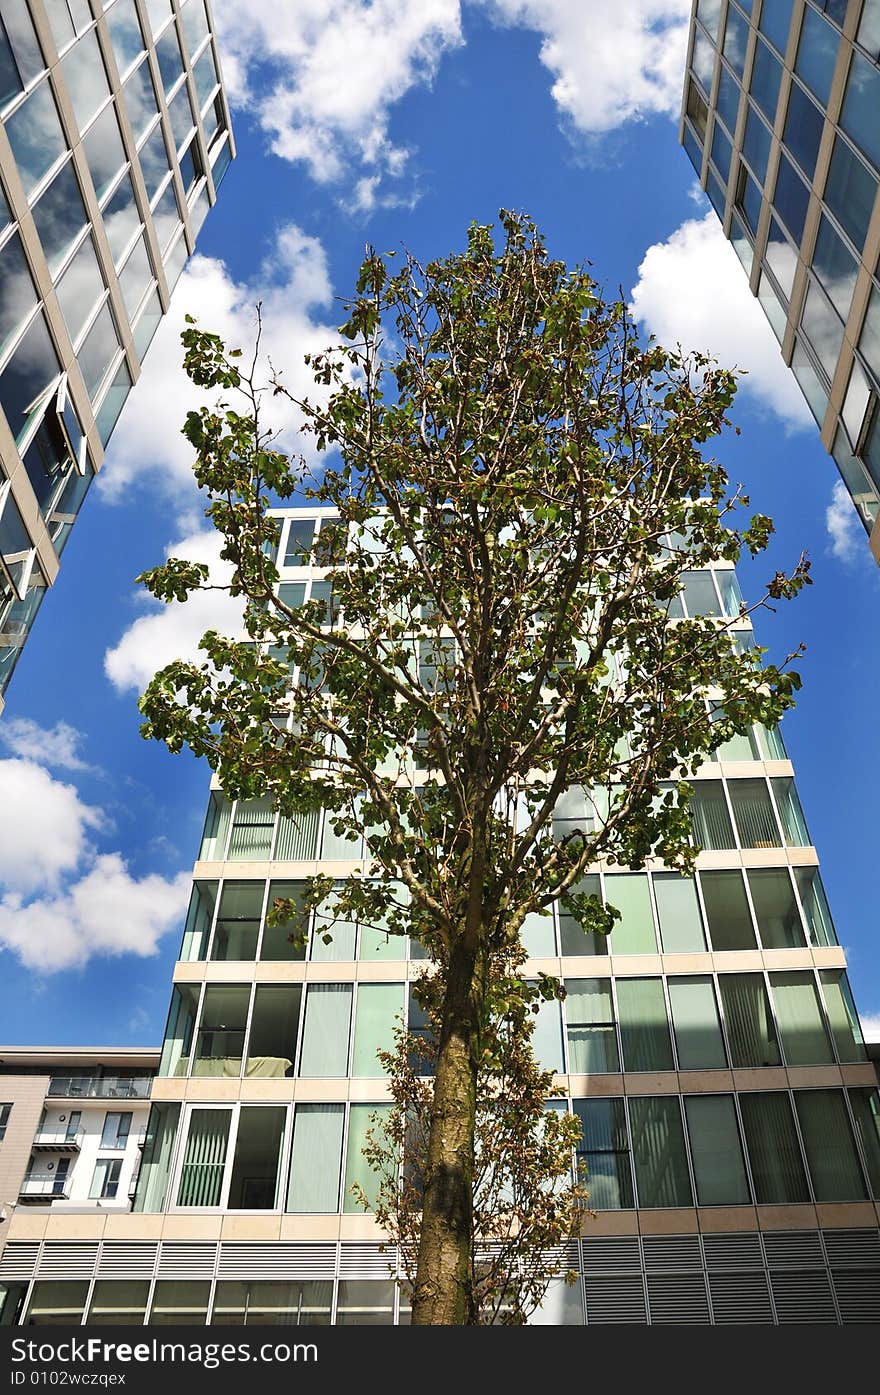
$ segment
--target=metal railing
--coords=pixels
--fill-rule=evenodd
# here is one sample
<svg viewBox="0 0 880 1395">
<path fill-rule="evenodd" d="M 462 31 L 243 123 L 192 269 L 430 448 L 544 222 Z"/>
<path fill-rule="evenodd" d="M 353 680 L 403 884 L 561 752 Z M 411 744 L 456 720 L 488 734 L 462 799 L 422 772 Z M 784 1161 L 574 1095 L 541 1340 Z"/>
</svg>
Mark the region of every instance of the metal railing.
<svg viewBox="0 0 880 1395">
<path fill-rule="evenodd" d="M 34 1147 L 54 1148 L 58 1149 L 69 1148 L 80 1148 L 84 1132 L 81 1128 L 73 1132 L 62 1130 L 58 1131 L 40 1130 L 36 1133 L 33 1142 Z"/>
<path fill-rule="evenodd" d="M 50 1079 L 48 1092 L 49 1097 L 82 1098 L 144 1099 L 149 1097 L 153 1077 L 133 1077 L 119 1076 L 91 1077 L 87 1076 L 71 1077 L 58 1076 Z"/>
<path fill-rule="evenodd" d="M 59 1176 L 53 1173 L 46 1174 L 29 1174 L 23 1180 L 20 1186 L 19 1193 L 20 1197 L 47 1196 L 66 1198 L 68 1194 L 69 1184 L 69 1177 L 65 1175 Z"/>
</svg>

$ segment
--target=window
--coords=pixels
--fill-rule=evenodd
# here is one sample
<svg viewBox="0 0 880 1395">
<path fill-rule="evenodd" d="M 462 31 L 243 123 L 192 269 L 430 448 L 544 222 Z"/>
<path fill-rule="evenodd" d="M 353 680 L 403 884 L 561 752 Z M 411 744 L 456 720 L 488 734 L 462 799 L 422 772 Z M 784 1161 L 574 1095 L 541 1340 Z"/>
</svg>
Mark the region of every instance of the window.
<svg viewBox="0 0 880 1395">
<path fill-rule="evenodd" d="M 81 1324 L 89 1288 L 89 1282 L 49 1281 L 43 1280 L 34 1284 L 26 1319 L 26 1325 L 60 1325 L 77 1326 Z"/>
<path fill-rule="evenodd" d="M 568 1052 L 568 1071 L 572 1074 L 589 1074 L 615 1072 L 620 1070 L 610 979 L 566 979 L 565 1015 Z"/>
<path fill-rule="evenodd" d="M 783 153 L 780 157 L 775 193 L 773 201 L 777 211 L 795 242 L 799 245 L 802 237 L 809 199 L 809 190 Z"/>
<path fill-rule="evenodd" d="M 190 962 L 201 960 L 206 957 L 211 924 L 216 903 L 218 886 L 218 881 L 196 881 L 193 886 L 184 929 L 179 959 Z"/>
<path fill-rule="evenodd" d="M 807 4 L 805 11 L 794 69 L 823 105 L 827 106 L 840 37 L 823 18 Z"/>
<path fill-rule="evenodd" d="M 766 784 L 764 779 L 730 780 L 728 790 L 741 847 L 749 849 L 781 847 L 781 840 Z"/>
<path fill-rule="evenodd" d="M 701 1206 L 750 1204 L 750 1196 L 734 1103 L 732 1095 L 701 1095 L 684 1099 L 685 1110 L 697 1195 L 697 1204 Z"/>
<path fill-rule="evenodd" d="M 285 541 L 285 547 L 282 565 L 286 567 L 296 567 L 308 564 L 315 533 L 315 521 L 311 519 L 292 519 L 288 524 L 288 529 Z M 302 604 L 301 600 L 293 604 Z"/>
<path fill-rule="evenodd" d="M 206 1325 L 210 1291 L 210 1281 L 178 1280 L 158 1280 L 155 1285 L 149 1325 Z"/>
<path fill-rule="evenodd" d="M 352 1069 L 353 1076 L 379 1076 L 387 1074 L 385 1068 L 378 1058 L 378 1051 L 392 1052 L 394 1048 L 394 1029 L 397 1021 L 403 1016 L 404 1006 L 403 986 L 399 984 L 359 983 L 358 988 L 355 1021 Z"/>
<path fill-rule="evenodd" d="M 819 975 L 825 1005 L 838 1058 L 843 1063 L 864 1061 L 867 1055 L 859 1021 L 844 970 L 822 970 Z"/>
<path fill-rule="evenodd" d="M 759 23 L 760 30 L 775 46 L 781 55 L 785 55 L 791 19 L 793 0 L 763 0 Z"/>
<path fill-rule="evenodd" d="M 126 162 L 126 156 L 113 103 L 104 109 L 91 126 L 84 139 L 83 145 L 97 196 L 99 200 L 108 192 Z"/>
<path fill-rule="evenodd" d="M 745 130 L 743 145 L 743 154 L 759 183 L 763 184 L 766 173 L 771 143 L 771 135 L 769 129 L 754 108 L 750 104 Z"/>
<path fill-rule="evenodd" d="M 774 121 L 782 72 L 781 65 L 770 49 L 762 40 L 758 39 L 755 50 L 750 87 L 752 97 L 772 125 Z"/>
<path fill-rule="evenodd" d="M 734 7 L 729 6 L 723 48 L 723 54 L 739 77 L 743 74 L 749 31 L 747 23 Z"/>
<path fill-rule="evenodd" d="M 582 1138 L 577 1153 L 579 1168 L 583 1171 L 589 1195 L 588 1205 L 595 1210 L 631 1209 L 634 1204 L 633 1188 L 624 1102 L 622 1098 L 591 1098 L 573 1100 L 573 1109 L 581 1124 Z"/>
<path fill-rule="evenodd" d="M 95 1168 L 89 1192 L 90 1199 L 112 1199 L 116 1197 L 122 1164 L 122 1159 L 98 1158 Z"/>
<path fill-rule="evenodd" d="M 780 1064 L 780 1054 L 763 977 L 759 974 L 723 974 L 718 978 L 733 1068 L 744 1068 L 775 1065 Z"/>
<path fill-rule="evenodd" d="M 880 131 L 877 120 L 877 111 L 880 104 L 880 70 L 856 51 L 853 57 L 840 119 L 841 126 L 871 161 L 875 168 L 880 168 Z"/>
<path fill-rule="evenodd" d="M 352 986 L 348 984 L 311 984 L 307 985 L 304 1026 L 299 1073 L 301 1077 L 343 1077 L 347 1075 L 349 1035 L 352 999 Z"/>
<path fill-rule="evenodd" d="M 834 1059 L 812 973 L 771 973 L 770 979 L 787 1065 L 831 1064 Z"/>
<path fill-rule="evenodd" d="M 793 156 L 808 179 L 812 180 L 824 124 L 824 115 L 797 84 L 792 83 L 783 136 L 785 146 Z"/>
<path fill-rule="evenodd" d="M 858 42 L 875 59 L 880 57 L 880 5 L 877 0 L 865 0 L 860 20 L 857 38 Z"/>
<path fill-rule="evenodd" d="M 274 857 L 279 861 L 313 860 L 317 854 L 318 822 L 319 817 L 317 809 L 293 817 L 279 816 L 277 837 Z M 359 845 L 349 843 L 347 858 L 359 856 Z M 328 853 L 324 851 L 321 856 L 327 857 Z"/>
<path fill-rule="evenodd" d="M 562 956 L 582 956 L 607 955 L 610 951 L 611 940 L 604 936 L 585 933 L 574 915 L 561 905 L 559 911 L 560 945 Z M 600 880 L 598 875 L 591 874 L 581 880 L 574 889 L 579 895 L 592 896 L 601 899 Z"/>
<path fill-rule="evenodd" d="M 605 877 L 605 895 L 607 903 L 621 912 L 621 919 L 615 922 L 610 938 L 610 949 L 613 954 L 655 953 L 657 948 L 647 875 L 643 874 L 616 874 Z"/>
<path fill-rule="evenodd" d="M 265 1325 L 285 1327 L 293 1325 L 329 1325 L 332 1306 L 333 1282 L 312 1280 L 298 1281 L 227 1281 L 217 1282 L 211 1325 Z"/>
<path fill-rule="evenodd" d="M 37 304 L 37 296 L 29 266 L 24 254 L 19 234 L 15 232 L 8 238 L 0 252 L 0 354 L 5 349 Z"/>
<path fill-rule="evenodd" d="M 824 198 L 838 222 L 849 236 L 858 250 L 863 247 L 874 204 L 877 187 L 877 179 L 853 151 L 842 137 L 836 136 L 825 189 Z"/>
<path fill-rule="evenodd" d="M 674 1066 L 662 980 L 658 978 L 625 978 L 617 980 L 618 1009 L 624 1066 L 627 1071 L 643 1071 L 672 1070 Z"/>
<path fill-rule="evenodd" d="M 739 172 L 735 202 L 737 207 L 742 213 L 746 224 L 753 236 L 757 235 L 757 231 L 760 218 L 762 197 L 760 188 L 750 176 L 745 166 L 741 164 Z"/>
<path fill-rule="evenodd" d="M 50 271 L 54 276 L 88 221 L 73 161 L 69 161 L 61 169 L 40 197 L 32 210 L 35 223 Z M 8 254 L 4 248 L 3 262 Z"/>
<path fill-rule="evenodd" d="M 838 1090 L 801 1090 L 793 1093 L 815 1196 L 818 1202 L 860 1200 L 865 1199 L 867 1195 L 858 1159 L 843 1092 Z"/>
<path fill-rule="evenodd" d="M 88 1324 L 140 1326 L 143 1322 L 147 1304 L 150 1285 L 149 1280 L 98 1280 L 95 1284 L 90 1307 L 86 1320 Z"/>
<path fill-rule="evenodd" d="M 631 1097 L 629 1107 L 638 1202 L 640 1208 L 692 1207 L 693 1199 L 689 1176 L 679 1100 L 677 1096 Z"/>
<path fill-rule="evenodd" d="M 371 1132 L 380 1142 L 382 1138 L 382 1118 L 387 1116 L 389 1105 L 353 1104 L 349 1106 L 348 1134 L 346 1152 L 343 1210 L 348 1213 L 363 1214 L 363 1207 L 351 1190 L 356 1183 L 362 1189 L 369 1204 L 375 1203 L 379 1179 L 363 1155 L 363 1150 Z"/>
<path fill-rule="evenodd" d="M 677 977 L 669 977 L 668 987 L 679 1069 L 683 1070 L 725 1068 L 727 1063 L 713 982 L 710 976 Z"/>
<path fill-rule="evenodd" d="M 103 394 L 96 412 L 96 424 L 100 441 L 105 447 L 114 428 L 132 385 L 131 378 L 124 360 L 122 360 Z"/>
<path fill-rule="evenodd" d="M 203 105 L 211 95 L 218 84 L 216 67 L 210 45 L 209 45 L 202 54 L 194 66 L 193 73 L 199 105 Z"/>
<path fill-rule="evenodd" d="M 801 948 L 806 942 L 789 872 L 783 868 L 767 869 L 750 869 L 747 873 L 748 882 L 763 947 L 769 949 Z"/>
<path fill-rule="evenodd" d="M 698 0 L 697 7 L 697 15 L 713 40 L 717 40 L 721 7 L 721 0 Z"/>
<path fill-rule="evenodd" d="M 705 139 L 708 116 L 708 107 L 694 82 L 688 81 L 687 113 L 701 140 Z M 738 101 L 738 91 L 736 85 L 724 69 L 722 75 L 722 86 L 725 79 L 734 86 L 735 94 L 734 102 Z M 728 124 L 733 128 L 728 119 Z M 734 114 L 736 108 L 734 103 Z"/>
<path fill-rule="evenodd" d="M 880 1095 L 875 1087 L 851 1088 L 848 1093 L 855 1121 L 857 1134 L 865 1160 L 874 1198 L 880 1200 Z"/>
<path fill-rule="evenodd" d="M 61 69 L 75 114 L 79 131 L 84 131 L 91 119 L 110 94 L 110 87 L 95 29 L 82 36 L 61 60 Z"/>
<path fill-rule="evenodd" d="M 739 1101 L 757 1204 L 803 1203 L 810 1199 L 788 1093 L 763 1092 L 752 1094 L 740 1094 Z"/>
<path fill-rule="evenodd" d="M 153 201 L 169 172 L 169 162 L 161 124 L 159 123 L 138 151 L 138 155 L 149 201 Z"/>
<path fill-rule="evenodd" d="M 260 957 L 261 961 L 282 961 L 303 960 L 305 956 L 305 942 L 308 932 L 308 924 L 294 919 L 275 926 L 264 923 Z M 305 889 L 305 883 L 300 881 L 274 881 L 270 883 L 266 907 L 266 921 L 277 900 L 290 901 L 301 904 Z"/>
<path fill-rule="evenodd" d="M 205 990 L 192 1070 L 194 1076 L 240 1077 L 250 994 L 250 985 L 209 984 Z"/>
<path fill-rule="evenodd" d="M 229 860 L 264 860 L 270 858 L 275 817 L 271 799 L 266 798 L 240 800 L 236 802 L 228 854 Z"/>
<path fill-rule="evenodd" d="M 350 1280 L 340 1279 L 338 1291 L 336 1325 L 389 1325 L 393 1323 L 395 1284 L 393 1280 L 360 1279 Z"/>
<path fill-rule="evenodd" d="M 848 315 L 857 274 L 857 265 L 854 258 L 825 215 L 822 214 L 813 255 L 813 269 L 833 302 L 844 321 Z"/>
<path fill-rule="evenodd" d="M 292 1075 L 296 1052 L 303 985 L 293 983 L 283 984 L 258 984 L 255 989 L 245 1071 L 248 1077 L 280 1078 Z"/>
<path fill-rule="evenodd" d="M 195 52 L 209 31 L 208 22 L 203 0 L 191 0 L 182 7 L 181 20 L 184 34 L 191 54 Z"/>
<path fill-rule="evenodd" d="M 183 82 L 169 104 L 169 114 L 175 146 L 179 148 L 185 143 L 193 128 L 194 124 L 193 114 L 186 83 Z"/>
<path fill-rule="evenodd" d="M 12 1103 L 0 1103 L 0 1143 L 4 1140 L 13 1107 Z"/>
<path fill-rule="evenodd" d="M 255 960 L 257 945 L 262 912 L 264 881 L 241 882 L 225 881 L 222 889 L 219 911 L 210 954 L 211 960 Z"/>
<path fill-rule="evenodd" d="M 663 952 L 668 953 L 699 952 L 705 950 L 705 939 L 694 877 L 681 876 L 676 873 L 657 873 L 652 877 Z"/>
<path fill-rule="evenodd" d="M 339 1208 L 339 1192 L 345 1107 L 341 1104 L 296 1104 L 294 1115 L 291 1161 L 286 1206 L 288 1212 L 316 1214 L 337 1212 Z"/>
<path fill-rule="evenodd" d="M 843 340 L 843 324 L 830 302 L 816 283 L 810 282 L 802 314 L 802 328 L 829 382 L 833 380 Z"/>
<path fill-rule="evenodd" d="M 694 792 L 689 806 L 695 841 L 700 848 L 711 850 L 734 849 L 735 844 L 722 781 L 701 781 L 693 786 Z"/>
<path fill-rule="evenodd" d="M 136 1212 L 158 1213 L 164 1211 L 181 1107 L 179 1103 L 151 1104 L 136 1192 L 132 1210 Z"/>
<path fill-rule="evenodd" d="M 183 71 L 183 62 L 175 24 L 171 25 L 156 43 L 155 48 L 161 76 L 166 93 L 173 87 Z"/>
<path fill-rule="evenodd" d="M 715 50 L 704 34 L 697 28 L 694 44 L 692 62 L 694 73 L 698 82 L 708 96 L 711 91 L 716 56 Z"/>
<path fill-rule="evenodd" d="M 130 74 L 124 85 L 123 94 L 136 141 L 143 137 L 156 117 L 159 109 L 154 86 L 148 62 L 144 62 Z"/>
<path fill-rule="evenodd" d="M 770 784 L 782 826 L 786 847 L 809 847 L 811 843 L 793 779 L 789 777 L 771 778 Z"/>
<path fill-rule="evenodd" d="M 765 258 L 768 265 L 786 298 L 790 298 L 798 262 L 797 252 L 776 219 L 771 216 L 768 232 L 768 239 Z"/>
<path fill-rule="evenodd" d="M 105 287 L 91 236 L 87 236 L 57 284 L 57 294 L 71 339 L 75 343 L 104 293 Z M 87 386 L 91 397 L 103 378 L 109 360 L 116 348 L 116 335 L 110 320 L 111 337 L 106 345 L 100 344 L 90 350 L 84 372 L 87 377 Z"/>
<path fill-rule="evenodd" d="M 131 1112 L 108 1112 L 105 1117 L 100 1147 L 109 1150 L 124 1150 L 128 1141 L 131 1126 L 132 1116 Z"/>
<path fill-rule="evenodd" d="M 34 404 L 60 374 L 60 364 L 42 312 L 38 312 L 0 373 L 0 403 L 13 434 L 19 443 L 24 438 L 35 415 Z"/>
<path fill-rule="evenodd" d="M 231 1116 L 230 1109 L 197 1109 L 192 1110 L 178 1189 L 177 1204 L 183 1207 L 217 1207 L 220 1203 Z"/>
<path fill-rule="evenodd" d="M 711 152 L 712 159 L 725 185 L 729 174 L 732 153 L 732 148 L 730 139 L 726 133 L 722 124 L 716 120 L 714 129 Z"/>
<path fill-rule="evenodd" d="M 272 1210 L 277 1208 L 286 1113 L 285 1107 L 242 1106 L 239 1111 L 227 1206 L 231 1210 Z"/>
</svg>

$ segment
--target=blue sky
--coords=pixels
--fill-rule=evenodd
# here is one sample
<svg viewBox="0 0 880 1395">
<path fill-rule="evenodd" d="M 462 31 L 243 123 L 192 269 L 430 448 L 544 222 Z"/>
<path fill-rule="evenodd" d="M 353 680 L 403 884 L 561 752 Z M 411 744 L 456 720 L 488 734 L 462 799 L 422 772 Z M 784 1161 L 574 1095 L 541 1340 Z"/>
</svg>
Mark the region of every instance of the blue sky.
<svg viewBox="0 0 880 1395">
<path fill-rule="evenodd" d="M 718 448 L 730 475 L 778 525 L 770 553 L 740 571 L 746 595 L 807 549 L 816 583 L 802 598 L 759 621 L 759 637 L 777 658 L 805 641 L 804 692 L 784 731 L 861 1013 L 880 1020 L 880 955 L 874 935 L 877 824 L 872 732 L 880 663 L 872 640 L 880 610 L 880 579 L 849 505 L 835 490 L 836 475 L 731 250 L 723 241 L 676 139 L 687 0 L 301 0 L 296 6 L 216 0 L 239 152 L 114 437 L 103 476 L 87 503 L 13 681 L 0 727 L 0 1035 L 7 1043 L 158 1043 L 207 793 L 208 769 L 138 737 L 137 694 L 156 667 L 183 650 L 225 611 L 163 612 L 139 594 L 132 578 L 170 549 L 213 561 L 217 547 L 205 529 L 179 426 L 196 395 L 179 370 L 178 334 L 184 312 L 244 344 L 250 338 L 254 302 L 262 300 L 271 357 L 293 383 L 305 384 L 302 353 L 329 343 L 367 242 L 387 251 L 404 243 L 422 259 L 462 246 L 469 221 L 494 221 L 501 206 L 525 210 L 540 224 L 554 256 L 589 262 L 609 294 L 622 287 L 647 330 L 751 370 L 734 411 L 743 432 Z"/>
</svg>

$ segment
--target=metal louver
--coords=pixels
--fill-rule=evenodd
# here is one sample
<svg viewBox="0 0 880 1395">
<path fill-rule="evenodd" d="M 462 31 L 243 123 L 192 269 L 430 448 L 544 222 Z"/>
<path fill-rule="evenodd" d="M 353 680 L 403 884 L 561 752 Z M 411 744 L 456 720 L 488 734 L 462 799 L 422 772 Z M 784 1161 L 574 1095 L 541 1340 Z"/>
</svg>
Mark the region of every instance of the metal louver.
<svg viewBox="0 0 880 1395">
<path fill-rule="evenodd" d="M 691 1270 L 702 1270 L 703 1264 L 699 1236 L 695 1234 L 680 1236 L 644 1236 L 642 1242 L 646 1270 L 650 1272 L 667 1273 L 684 1269 Z"/>
<path fill-rule="evenodd" d="M 647 1313 L 643 1278 L 641 1274 L 627 1275 L 602 1274 L 587 1279 L 585 1283 L 587 1323 L 594 1325 L 629 1324 L 647 1324 Z"/>
<path fill-rule="evenodd" d="M 335 1272 L 336 1244 L 275 1243 L 226 1243 L 221 1246 L 218 1271 L 219 1279 L 274 1280 L 332 1278 Z"/>
<path fill-rule="evenodd" d="M 650 1319 L 652 1325 L 697 1325 L 710 1323 L 710 1313 L 704 1273 L 694 1274 L 651 1274 L 647 1278 Z"/>
<path fill-rule="evenodd" d="M 166 1242 L 161 1245 L 158 1268 L 158 1277 L 168 1279 L 213 1278 L 218 1246 L 214 1243 Z"/>
<path fill-rule="evenodd" d="M 762 1237 L 768 1266 L 774 1268 L 792 1265 L 800 1268 L 817 1267 L 825 1268 L 825 1259 L 818 1231 L 765 1232 Z"/>
<path fill-rule="evenodd" d="M 625 1237 L 588 1239 L 582 1242 L 583 1270 L 585 1274 L 627 1270 L 641 1270 L 641 1254 L 638 1236 Z"/>
<path fill-rule="evenodd" d="M 703 1245 L 707 1268 L 711 1270 L 724 1270 L 744 1268 L 763 1268 L 763 1257 L 759 1235 L 755 1233 L 729 1233 L 731 1234 L 703 1235 Z"/>
<path fill-rule="evenodd" d="M 880 1231 L 861 1229 L 857 1230 L 828 1230 L 821 1232 L 830 1264 L 836 1267 L 865 1267 L 880 1268 Z"/>
<path fill-rule="evenodd" d="M 41 1278 L 76 1279 L 90 1279 L 94 1272 L 98 1249 L 98 1242 L 58 1242 L 46 1241 L 43 1246 L 37 1269 L 37 1276 Z"/>
<path fill-rule="evenodd" d="M 388 1246 L 385 1253 L 381 1253 L 378 1244 L 364 1242 L 360 1243 L 341 1244 L 340 1250 L 339 1273 L 341 1278 L 368 1278 L 379 1277 L 388 1279 L 397 1265 L 397 1252 L 395 1247 Z"/>
<path fill-rule="evenodd" d="M 788 1269 L 771 1274 L 771 1284 L 778 1322 L 782 1324 L 837 1324 L 837 1315 L 827 1272 L 823 1270 L 806 1272 Z"/>
<path fill-rule="evenodd" d="M 21 1242 L 13 1241 L 8 1243 L 0 1256 L 0 1281 L 27 1280 L 31 1278 L 35 1270 L 39 1249 L 39 1242 Z"/>
<path fill-rule="evenodd" d="M 717 1325 L 738 1324 L 757 1324 L 772 1325 L 774 1321 L 766 1273 L 760 1270 L 752 1272 L 730 1272 L 709 1274 L 709 1282 L 714 1320 Z"/>
<path fill-rule="evenodd" d="M 840 1311 L 841 1322 L 845 1324 L 866 1323 L 880 1323 L 880 1270 L 852 1269 L 832 1272 L 832 1280 Z"/>
<path fill-rule="evenodd" d="M 121 1279 L 152 1278 L 158 1247 L 156 1242 L 129 1243 L 106 1241 L 102 1245 L 97 1270 L 98 1277 L 105 1278 L 116 1277 Z"/>
</svg>

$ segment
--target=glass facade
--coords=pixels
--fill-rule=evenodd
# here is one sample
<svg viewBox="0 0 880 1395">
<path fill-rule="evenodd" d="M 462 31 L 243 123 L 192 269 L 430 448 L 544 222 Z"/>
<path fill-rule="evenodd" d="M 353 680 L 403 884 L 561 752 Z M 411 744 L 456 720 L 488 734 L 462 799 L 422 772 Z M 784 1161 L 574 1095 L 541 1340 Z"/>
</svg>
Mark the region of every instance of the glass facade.
<svg viewBox="0 0 880 1395">
<path fill-rule="evenodd" d="M 0 116 L 12 155 L 0 159 L 0 534 L 23 525 L 26 535 L 27 572 L 23 582 L 5 548 L 0 555 L 0 702 L 46 587 L 54 582 L 61 553 L 145 353 L 233 151 L 210 14 L 202 0 L 157 6 L 138 0 L 113 0 L 93 14 L 84 0 L 0 0 Z"/>
<path fill-rule="evenodd" d="M 753 0 L 722 0 L 708 13 L 703 5 L 694 6 L 680 138 L 758 297 L 855 504 L 875 555 L 880 561 L 880 531 L 873 531 L 880 507 L 880 340 L 874 330 L 871 305 L 880 303 L 880 232 L 875 215 L 880 168 L 880 78 L 876 0 Z"/>
</svg>

